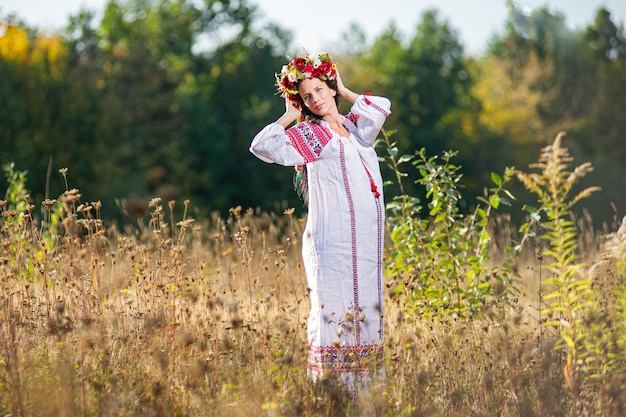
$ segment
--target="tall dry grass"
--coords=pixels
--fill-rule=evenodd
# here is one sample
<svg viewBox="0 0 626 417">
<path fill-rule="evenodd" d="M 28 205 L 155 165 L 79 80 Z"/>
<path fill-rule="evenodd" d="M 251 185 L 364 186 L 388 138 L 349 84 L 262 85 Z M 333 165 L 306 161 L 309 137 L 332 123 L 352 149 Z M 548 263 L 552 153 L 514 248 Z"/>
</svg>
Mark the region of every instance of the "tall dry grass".
<svg viewBox="0 0 626 417">
<path fill-rule="evenodd" d="M 296 218 L 292 209 L 279 214 L 234 208 L 225 219 L 217 214 L 199 224 L 187 216 L 188 202 L 152 200 L 149 205 L 150 216 L 144 223 L 122 230 L 99 219 L 99 203 L 84 203 L 78 190 L 68 189 L 58 200 L 47 200 L 37 208 L 27 195 L 19 202 L 3 201 L 0 220 L 1 257 L 0 334 L 0 416 L 345 416 L 375 415 L 402 416 L 579 416 L 563 379 L 564 352 L 552 350 L 560 335 L 553 329 L 542 327 L 539 281 L 543 272 L 540 249 L 527 251 L 516 264 L 521 292 L 516 303 L 496 303 L 482 311 L 483 320 L 427 319 L 408 314 L 403 297 L 386 297 L 386 384 L 370 398 L 355 401 L 331 380 L 314 385 L 306 378 L 306 323 L 308 307 L 307 286 L 300 258 L 300 239 L 304 219 Z M 624 251 L 624 244 L 616 234 L 608 237 L 611 245 L 599 247 L 597 235 L 583 237 L 590 265 L 598 259 L 598 250 Z M 504 247 L 516 232 L 505 216 L 493 223 L 494 241 Z M 626 396 L 617 379 L 602 389 L 613 390 L 614 415 L 620 415 Z M 494 247 L 493 263 L 503 255 Z M 613 284 L 605 281 L 608 292 Z"/>
</svg>

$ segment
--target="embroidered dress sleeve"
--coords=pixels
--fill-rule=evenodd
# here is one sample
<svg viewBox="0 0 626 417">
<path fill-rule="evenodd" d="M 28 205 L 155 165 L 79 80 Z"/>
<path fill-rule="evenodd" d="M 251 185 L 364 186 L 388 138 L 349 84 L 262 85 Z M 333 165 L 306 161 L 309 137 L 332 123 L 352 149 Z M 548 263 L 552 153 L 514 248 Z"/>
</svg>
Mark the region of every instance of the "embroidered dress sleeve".
<svg viewBox="0 0 626 417">
<path fill-rule="evenodd" d="M 285 166 L 292 166 L 305 164 L 305 160 L 301 154 L 294 146 L 290 138 L 287 134 L 285 129 L 280 125 L 276 123 L 271 123 L 259 132 L 254 138 L 249 148 L 250 152 L 263 161 L 269 163 L 275 163 Z"/>
<path fill-rule="evenodd" d="M 359 138 L 363 141 L 365 145 L 370 146 L 374 143 L 387 117 L 392 112 L 390 111 L 391 103 L 387 98 L 377 96 L 365 95 L 360 95 L 352 106 L 350 113 L 345 117 L 349 120 L 356 126 Z"/>
</svg>

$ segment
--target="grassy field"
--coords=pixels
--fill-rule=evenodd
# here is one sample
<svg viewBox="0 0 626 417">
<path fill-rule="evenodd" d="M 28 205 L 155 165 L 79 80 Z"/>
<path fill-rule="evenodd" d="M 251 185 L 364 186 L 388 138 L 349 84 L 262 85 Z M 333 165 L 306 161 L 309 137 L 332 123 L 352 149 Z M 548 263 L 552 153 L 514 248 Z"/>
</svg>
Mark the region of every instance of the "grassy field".
<svg viewBox="0 0 626 417">
<path fill-rule="evenodd" d="M 234 208 L 226 218 L 216 215 L 201 224 L 188 217 L 189 202 L 149 201 L 150 218 L 121 230 L 99 218 L 99 203 L 84 203 L 79 191 L 69 189 L 57 200 L 47 200 L 36 207 L 27 195 L 18 201 L 3 200 L 0 219 L 2 252 L 0 260 L 0 416 L 362 416 L 538 416 L 623 415 L 626 398 L 623 358 L 624 336 L 622 313 L 610 299 L 621 290 L 626 231 L 608 234 L 595 232 L 586 218 L 578 221 L 577 243 L 584 256 L 584 271 L 594 271 L 593 300 L 604 297 L 606 303 L 595 317 L 580 309 L 581 324 L 541 325 L 553 319 L 554 311 L 543 312 L 546 292 L 539 282 L 550 277 L 543 254 L 531 245 L 514 261 L 515 297 L 500 300 L 498 289 L 476 318 L 412 314 L 414 300 L 396 291 L 398 283 L 392 276 L 387 279 L 386 314 L 386 381 L 369 397 L 355 401 L 331 380 L 314 385 L 306 378 L 306 322 L 309 305 L 306 280 L 300 257 L 300 238 L 304 222 L 290 210 L 277 214 Z M 491 222 L 491 263 L 504 262 L 506 246 L 517 232 L 504 216 Z M 569 328 L 587 329 L 586 335 L 575 338 L 573 349 L 568 343 Z M 600 344 L 601 332 L 612 339 Z M 572 352 L 579 353 L 572 366 Z"/>
</svg>

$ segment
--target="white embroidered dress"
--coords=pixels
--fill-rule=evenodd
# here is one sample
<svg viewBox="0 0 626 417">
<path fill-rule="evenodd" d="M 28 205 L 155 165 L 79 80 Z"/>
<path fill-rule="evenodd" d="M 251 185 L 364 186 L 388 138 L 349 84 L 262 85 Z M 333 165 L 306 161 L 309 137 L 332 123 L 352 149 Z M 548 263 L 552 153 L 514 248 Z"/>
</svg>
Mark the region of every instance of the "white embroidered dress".
<svg viewBox="0 0 626 417">
<path fill-rule="evenodd" d="M 255 136 L 250 147 L 252 153 L 265 162 L 291 166 L 306 164 L 308 181 L 308 216 L 303 238 L 302 252 L 310 293 L 311 309 L 308 321 L 308 337 L 309 343 L 308 372 L 314 379 L 328 373 L 339 374 L 341 379 L 350 386 L 357 388 L 359 381 L 369 381 L 374 373 L 382 373 L 384 340 L 383 275 L 382 253 L 383 249 L 384 207 L 379 161 L 373 145 L 390 110 L 390 100 L 381 97 L 360 95 L 354 103 L 349 114 L 340 118 L 349 133 L 349 137 L 342 137 L 332 131 L 325 121 L 300 123 L 286 130 L 280 125 L 273 122 Z"/>
</svg>

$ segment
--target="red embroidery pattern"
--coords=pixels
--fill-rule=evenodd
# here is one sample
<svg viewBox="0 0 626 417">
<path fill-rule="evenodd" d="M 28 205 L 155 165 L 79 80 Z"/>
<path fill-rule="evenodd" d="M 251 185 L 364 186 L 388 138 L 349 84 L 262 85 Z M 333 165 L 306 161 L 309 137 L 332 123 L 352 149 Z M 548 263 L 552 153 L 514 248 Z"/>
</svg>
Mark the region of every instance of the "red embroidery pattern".
<svg viewBox="0 0 626 417">
<path fill-rule="evenodd" d="M 350 187 L 349 182 L 345 157 L 345 150 L 343 142 L 340 140 L 340 160 L 345 189 L 346 191 L 350 215 L 351 236 L 352 268 L 353 287 L 354 311 L 359 311 L 359 299 L 358 276 L 358 267 L 356 233 L 356 218 L 354 204 Z M 357 344 L 359 344 L 361 340 L 360 331 L 360 322 L 355 318 L 355 332 Z"/>
<path fill-rule="evenodd" d="M 350 113 L 344 117 L 346 117 L 346 118 L 356 126 L 358 126 L 358 121 L 360 117 L 360 115 L 354 113 Z"/>
<path fill-rule="evenodd" d="M 367 97 L 364 97 L 365 101 L 366 104 L 373 107 L 375 109 L 381 113 L 386 117 L 388 116 L 388 112 L 368 99 Z"/>
<path fill-rule="evenodd" d="M 383 262 L 382 258 L 383 246 L 383 231 L 384 215 L 381 200 L 375 197 L 375 201 L 377 210 L 377 226 L 378 234 L 377 232 L 378 246 L 378 279 L 377 281 L 379 305 L 379 337 L 382 342 L 384 335 L 383 296 L 383 291 L 382 287 L 383 283 L 383 277 L 382 273 L 383 269 Z"/>
<path fill-rule="evenodd" d="M 332 371 L 344 372 L 342 373 L 353 372 L 364 373 L 378 370 L 382 368 L 384 364 L 384 346 L 381 344 L 373 344 L 371 345 L 341 346 L 311 346 L 309 349 L 307 369 L 317 372 Z"/>
<path fill-rule="evenodd" d="M 315 123 L 307 122 L 302 122 L 286 130 L 286 133 L 297 150 L 305 160 L 305 164 L 316 160 L 321 153 L 324 147 L 332 137 L 331 131 Z"/>
</svg>

